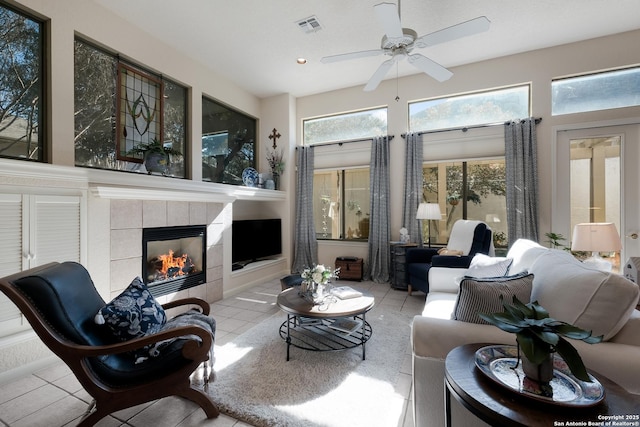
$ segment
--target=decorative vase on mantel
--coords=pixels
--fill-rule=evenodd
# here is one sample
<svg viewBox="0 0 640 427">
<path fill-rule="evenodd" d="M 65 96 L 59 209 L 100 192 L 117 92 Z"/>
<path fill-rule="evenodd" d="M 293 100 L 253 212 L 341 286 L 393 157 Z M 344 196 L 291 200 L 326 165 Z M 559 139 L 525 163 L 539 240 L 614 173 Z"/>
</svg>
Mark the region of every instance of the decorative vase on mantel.
<svg viewBox="0 0 640 427">
<path fill-rule="evenodd" d="M 273 171 L 272 176 L 274 183 L 274 189 L 276 190 L 280 190 L 280 174 L 276 172 L 274 172 Z"/>
</svg>

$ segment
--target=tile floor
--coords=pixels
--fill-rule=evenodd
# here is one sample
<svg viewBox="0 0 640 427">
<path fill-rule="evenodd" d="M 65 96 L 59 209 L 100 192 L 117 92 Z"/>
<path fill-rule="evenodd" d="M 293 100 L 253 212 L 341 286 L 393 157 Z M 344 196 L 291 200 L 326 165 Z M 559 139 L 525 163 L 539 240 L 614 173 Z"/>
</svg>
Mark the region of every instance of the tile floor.
<svg viewBox="0 0 640 427">
<path fill-rule="evenodd" d="M 75 426 L 86 409 L 90 398 L 64 364 L 60 362 L 25 377 L 6 384 L 0 384 L 0 426 L 23 427 L 41 427 Z M 279 280 L 275 279 L 212 304 L 212 314 L 217 322 L 216 345 L 223 345 L 279 311 L 274 301 L 280 289 Z M 241 427 L 250 425 L 222 414 L 217 419 L 207 420 L 202 410 L 191 402 L 178 398 L 170 397 L 115 413 L 96 424 L 101 427 L 122 426 L 130 427 L 163 426 L 187 427 L 192 426 L 229 427 Z M 384 284 L 343 282 L 372 292 L 376 299 L 376 305 L 386 305 L 411 315 L 419 313 L 423 308 L 425 296 L 419 292 L 409 297 L 405 291 L 395 290 Z M 396 387 L 402 390 L 406 398 L 405 413 L 396 426 L 378 426 L 383 427 L 414 427 L 411 409 L 411 368 L 410 347 L 407 352 Z"/>
</svg>

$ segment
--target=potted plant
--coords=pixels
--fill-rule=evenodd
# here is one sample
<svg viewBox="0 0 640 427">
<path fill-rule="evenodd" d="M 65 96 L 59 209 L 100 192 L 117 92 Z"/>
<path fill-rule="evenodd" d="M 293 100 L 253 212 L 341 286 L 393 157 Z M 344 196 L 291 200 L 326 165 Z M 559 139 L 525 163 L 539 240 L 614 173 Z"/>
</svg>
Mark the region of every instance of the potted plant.
<svg viewBox="0 0 640 427">
<path fill-rule="evenodd" d="M 158 138 L 153 138 L 151 142 L 147 144 L 141 144 L 136 146 L 127 152 L 128 155 L 137 155 L 142 154 L 145 167 L 150 175 L 154 171 L 155 172 L 166 173 L 166 169 L 169 163 L 170 155 L 182 156 L 181 152 L 171 147 L 165 147 Z"/>
<path fill-rule="evenodd" d="M 522 368 L 526 376 L 533 380 L 541 382 L 549 382 L 553 376 L 553 353 L 556 352 L 563 358 L 571 372 L 576 378 L 587 382 L 591 381 L 583 362 L 577 351 L 565 338 L 581 340 L 591 344 L 602 342 L 602 336 L 593 337 L 591 331 L 586 331 L 562 321 L 550 317 L 548 312 L 536 302 L 525 304 L 513 296 L 513 305 L 506 303 L 501 295 L 501 302 L 506 311 L 492 314 L 478 314 L 482 319 L 503 330 L 515 334 L 518 347 L 518 354 L 522 353 Z"/>
</svg>

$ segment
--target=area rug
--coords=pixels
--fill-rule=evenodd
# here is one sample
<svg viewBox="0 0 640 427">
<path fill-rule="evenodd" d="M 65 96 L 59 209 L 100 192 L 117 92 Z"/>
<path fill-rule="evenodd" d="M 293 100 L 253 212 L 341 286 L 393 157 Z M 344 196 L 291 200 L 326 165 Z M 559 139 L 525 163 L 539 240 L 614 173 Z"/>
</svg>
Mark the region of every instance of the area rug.
<svg viewBox="0 0 640 427">
<path fill-rule="evenodd" d="M 215 362 L 216 380 L 209 387 L 209 391 L 221 412 L 255 426 L 327 427 L 390 426 L 398 425 L 402 415 L 405 398 L 395 388 L 409 341 L 411 317 L 381 306 L 376 307 L 367 314 L 367 321 L 372 325 L 373 333 L 366 345 L 366 360 L 362 360 L 362 347 L 332 352 L 307 351 L 292 347 L 290 360 L 286 362 L 286 344 L 278 333 L 279 326 L 286 318 L 285 314 L 279 313 L 259 324 L 224 346 L 216 347 Z"/>
</svg>

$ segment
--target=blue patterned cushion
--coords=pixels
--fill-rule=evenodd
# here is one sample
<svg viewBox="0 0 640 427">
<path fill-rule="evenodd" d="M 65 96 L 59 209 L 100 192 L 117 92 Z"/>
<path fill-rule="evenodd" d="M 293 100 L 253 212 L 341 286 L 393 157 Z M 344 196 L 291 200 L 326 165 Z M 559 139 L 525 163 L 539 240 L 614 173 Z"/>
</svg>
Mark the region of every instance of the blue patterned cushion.
<svg viewBox="0 0 640 427">
<path fill-rule="evenodd" d="M 136 277 L 126 289 L 97 313 L 95 320 L 98 324 L 106 324 L 112 331 L 115 336 L 124 341 L 158 332 L 166 322 L 166 315 L 163 308 L 153 297 L 146 286 L 140 278 Z"/>
</svg>

